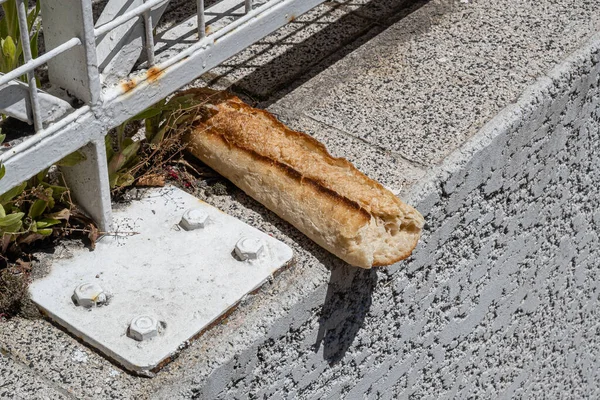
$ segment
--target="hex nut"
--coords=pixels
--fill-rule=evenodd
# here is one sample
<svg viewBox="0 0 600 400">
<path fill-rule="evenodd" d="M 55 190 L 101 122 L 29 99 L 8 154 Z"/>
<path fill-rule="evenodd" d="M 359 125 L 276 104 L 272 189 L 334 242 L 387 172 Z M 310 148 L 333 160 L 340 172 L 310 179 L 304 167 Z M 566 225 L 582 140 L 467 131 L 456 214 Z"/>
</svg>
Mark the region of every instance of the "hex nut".
<svg viewBox="0 0 600 400">
<path fill-rule="evenodd" d="M 91 282 L 87 282 L 80 285 L 76 287 L 74 291 L 73 298 L 76 304 L 85 308 L 89 308 L 100 305 L 106 303 L 107 299 L 106 295 L 103 289 L 99 284 Z"/>
<path fill-rule="evenodd" d="M 262 241 L 258 239 L 252 238 L 244 237 L 237 242 L 234 250 L 237 255 L 240 259 L 244 261 L 250 259 L 257 259 L 261 255 L 264 250 L 264 245 Z"/>
<path fill-rule="evenodd" d="M 182 228 L 188 231 L 191 230 L 200 229 L 204 228 L 210 219 L 207 213 L 203 210 L 198 208 L 194 208 L 186 211 L 183 215 L 181 220 L 179 224 Z"/>
<path fill-rule="evenodd" d="M 159 326 L 159 322 L 154 318 L 150 316 L 146 315 L 142 315 L 134 318 L 131 322 L 128 331 L 128 336 L 138 341 L 142 341 L 147 340 L 158 335 Z"/>
</svg>

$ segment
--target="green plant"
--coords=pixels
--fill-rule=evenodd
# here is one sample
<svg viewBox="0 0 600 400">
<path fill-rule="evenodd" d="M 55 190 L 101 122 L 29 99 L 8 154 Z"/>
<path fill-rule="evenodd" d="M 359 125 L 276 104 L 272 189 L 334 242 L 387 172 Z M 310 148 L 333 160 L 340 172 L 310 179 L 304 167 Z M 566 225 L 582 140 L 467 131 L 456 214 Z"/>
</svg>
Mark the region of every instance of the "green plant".
<svg viewBox="0 0 600 400">
<path fill-rule="evenodd" d="M 8 1 L 2 4 L 2 8 L 4 15 L 0 20 L 0 72 L 6 73 L 15 69 L 24 63 L 23 52 L 20 36 L 20 29 L 18 23 L 18 18 L 16 2 L 12 1 Z M 36 5 L 27 15 L 27 22 L 28 34 L 33 58 L 38 57 L 38 38 L 40 30 L 39 22 L 35 26 L 40 10 L 40 2 L 37 0 Z M 23 81 L 26 78 L 22 77 Z"/>
<path fill-rule="evenodd" d="M 23 49 L 21 41 L 20 30 L 18 19 L 17 6 L 15 1 L 7 1 L 1 5 L 3 14 L 0 18 L 0 73 L 6 73 L 11 71 L 20 66 L 24 63 Z M 28 36 L 30 41 L 30 45 L 33 59 L 38 56 L 38 41 L 40 29 L 40 21 L 33 29 L 40 12 L 40 1 L 37 0 L 34 8 L 27 13 L 27 20 Z M 0 161 L 0 180 L 5 174 L 6 170 L 4 165 Z M 0 145 L 4 141 L 6 137 L 3 133 L 0 126 Z M 25 76 L 20 78 L 26 82 Z M 3 120 L 5 115 L 1 115 Z"/>
<path fill-rule="evenodd" d="M 71 216 L 73 207 L 67 186 L 49 182 L 48 168 L 27 181 L 0 195 L 0 254 L 5 255 L 11 243 L 28 244 L 49 236 L 57 229 L 63 229 Z M 56 165 L 65 166 L 73 166 L 85 159 L 82 153 L 75 152 L 60 160 Z M 4 165 L 0 165 L 0 180 L 4 175 L 6 170 Z M 5 135 L 0 134 L 0 144 L 5 140 Z"/>
<path fill-rule="evenodd" d="M 202 103 L 192 94 L 173 97 L 169 100 L 162 100 L 135 116 L 116 128 L 113 133 L 106 138 L 106 145 L 108 161 L 109 177 L 111 188 L 117 191 L 132 185 L 143 176 L 165 174 L 164 165 L 180 154 L 184 147 L 181 141 L 181 126 L 194 120 L 198 115 Z M 143 139 L 133 140 L 142 127 L 144 131 Z"/>
<path fill-rule="evenodd" d="M 38 185 L 34 186 L 28 181 L 0 196 L 0 226 L 2 253 L 6 253 L 9 245 L 16 241 L 20 244 L 27 244 L 51 235 L 53 231 L 52 226 L 60 224 L 66 217 L 68 213 L 50 214 L 57 202 L 63 203 L 61 196 L 67 191 L 65 187 L 51 185 L 43 181 Z"/>
<path fill-rule="evenodd" d="M 5 193 L 0 196 L 0 254 L 4 255 L 11 243 L 28 244 L 51 235 L 56 227 L 68 220 L 71 203 L 65 197 L 68 193 L 67 187 L 60 185 L 53 185 L 48 182 L 47 175 L 48 170 L 44 170 L 34 177 Z M 3 15 L 0 19 L 0 72 L 7 73 L 24 64 L 24 58 L 16 2 L 11 0 L 2 4 Z M 40 29 L 40 21 L 36 24 L 40 11 L 40 1 L 37 0 L 34 8 L 27 12 L 27 25 L 29 41 L 33 58 L 38 57 L 38 40 Z M 72 166 L 84 159 L 82 152 L 75 152 L 61 160 L 58 165 Z M 0 162 L 0 180 L 4 177 L 7 168 Z M 0 144 L 6 139 L 0 129 Z M 26 81 L 25 75 L 21 80 Z"/>
</svg>

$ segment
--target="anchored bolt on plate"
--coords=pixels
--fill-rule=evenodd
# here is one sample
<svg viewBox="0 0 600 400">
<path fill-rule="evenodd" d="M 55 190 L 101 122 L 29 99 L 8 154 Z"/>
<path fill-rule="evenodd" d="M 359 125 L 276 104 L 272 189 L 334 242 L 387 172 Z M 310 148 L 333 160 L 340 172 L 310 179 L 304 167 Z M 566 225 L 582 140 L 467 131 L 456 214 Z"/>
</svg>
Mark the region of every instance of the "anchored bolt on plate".
<svg viewBox="0 0 600 400">
<path fill-rule="evenodd" d="M 131 322 L 128 331 L 128 336 L 136 340 L 141 341 L 147 340 L 158 335 L 159 326 L 159 322 L 154 318 L 150 316 L 145 315 L 141 315 L 134 318 Z"/>
<path fill-rule="evenodd" d="M 83 283 L 75 288 L 73 298 L 76 304 L 83 307 L 88 308 L 106 303 L 107 299 L 106 295 L 102 287 L 96 283 Z"/>
<path fill-rule="evenodd" d="M 186 230 L 193 230 L 201 228 L 204 228 L 209 220 L 209 216 L 204 210 L 198 209 L 188 209 L 183 215 L 179 225 Z"/>
<path fill-rule="evenodd" d="M 244 237 L 238 241 L 235 247 L 235 252 L 241 260 L 256 259 L 261 255 L 264 250 L 264 245 L 261 240 L 252 238 Z"/>
</svg>

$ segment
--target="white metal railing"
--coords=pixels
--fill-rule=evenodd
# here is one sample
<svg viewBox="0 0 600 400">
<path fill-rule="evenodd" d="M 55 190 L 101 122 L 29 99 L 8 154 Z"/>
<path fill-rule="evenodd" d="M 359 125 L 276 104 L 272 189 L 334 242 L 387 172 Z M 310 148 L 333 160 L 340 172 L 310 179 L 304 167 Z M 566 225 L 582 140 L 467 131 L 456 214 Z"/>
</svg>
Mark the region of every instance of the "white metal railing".
<svg viewBox="0 0 600 400">
<path fill-rule="evenodd" d="M 98 222 L 102 229 L 109 229 L 111 224 L 110 200 L 104 143 L 104 137 L 109 130 L 162 99 L 247 47 L 325 0 L 223 0 L 205 9 L 204 0 L 196 0 L 196 9 L 186 21 L 156 36 L 153 32 L 169 0 L 132 0 L 127 10 L 122 0 L 110 0 L 96 27 L 93 21 L 91 0 L 41 1 L 46 52 L 33 59 L 29 43 L 25 0 L 0 0 L 0 4 L 9 1 L 16 1 L 25 64 L 0 76 L 0 94 L 22 76 L 27 76 L 26 99 L 15 98 L 10 105 L 27 104 L 26 112 L 13 115 L 27 115 L 26 122 L 33 122 L 36 133 L 0 155 L 0 160 L 6 165 L 6 174 L 0 181 L 1 194 L 77 149 L 88 155 L 86 161 L 63 171 L 76 200 Z M 59 120 L 48 119 L 50 114 L 43 106 L 53 99 L 66 104 L 58 95 L 65 92 L 83 102 L 83 107 L 67 110 Z M 47 64 L 51 90 L 58 87 L 65 90 L 46 93 L 36 87 L 34 69 Z M 133 70 L 140 55 L 146 57 L 141 69 Z M 110 15 L 111 3 L 117 11 Z M 0 108 L 0 113 L 5 113 L 9 107 Z"/>
<path fill-rule="evenodd" d="M 95 37 L 99 37 L 103 35 L 134 18 L 137 18 L 141 15 L 145 14 L 154 7 L 165 3 L 169 0 L 150 0 L 142 5 L 114 19 L 110 22 L 102 25 L 94 29 L 94 33 Z"/>
<path fill-rule="evenodd" d="M 61 45 L 34 59 L 31 59 L 31 53 L 25 60 L 26 62 L 21 66 L 5 74 L 0 77 L 0 86 L 2 86 L 13 80 L 18 78 L 23 75 L 33 73 L 34 69 L 45 64 L 50 60 L 72 48 L 81 44 L 81 40 L 78 38 L 72 38 Z M 3 0 L 7 2 L 11 0 Z"/>
</svg>

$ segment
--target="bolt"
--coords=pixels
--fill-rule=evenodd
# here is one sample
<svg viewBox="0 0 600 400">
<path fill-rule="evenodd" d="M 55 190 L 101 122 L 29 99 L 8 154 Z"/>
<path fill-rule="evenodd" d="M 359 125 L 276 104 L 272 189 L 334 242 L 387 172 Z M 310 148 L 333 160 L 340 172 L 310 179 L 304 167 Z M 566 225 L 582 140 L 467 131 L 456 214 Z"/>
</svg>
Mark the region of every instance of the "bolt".
<svg viewBox="0 0 600 400">
<path fill-rule="evenodd" d="M 142 315 L 136 317 L 131 321 L 128 332 L 128 336 L 138 341 L 142 341 L 147 340 L 158 335 L 158 329 L 159 325 L 158 321 L 154 318 L 146 315 Z"/>
<path fill-rule="evenodd" d="M 100 305 L 106 302 L 107 298 L 102 287 L 96 283 L 83 283 L 77 287 L 74 291 L 73 298 L 78 306 L 81 306 L 86 308 L 90 308 L 94 306 Z"/>
<path fill-rule="evenodd" d="M 187 210 L 183 215 L 179 225 L 186 230 L 193 230 L 205 227 L 209 219 L 208 214 L 204 210 L 196 208 Z"/>
<path fill-rule="evenodd" d="M 238 241 L 235 247 L 235 252 L 241 260 L 257 259 L 264 250 L 264 246 L 261 240 L 257 239 L 250 238 L 244 237 Z"/>
</svg>

